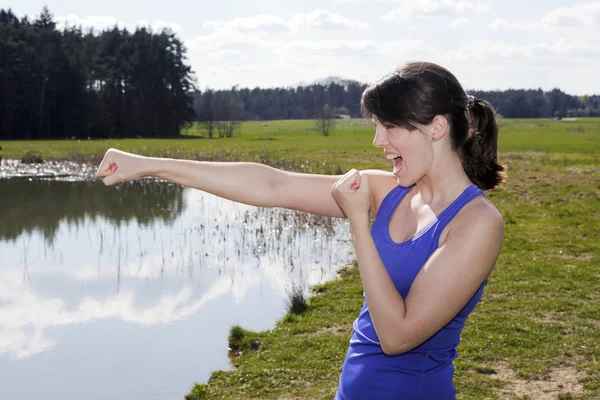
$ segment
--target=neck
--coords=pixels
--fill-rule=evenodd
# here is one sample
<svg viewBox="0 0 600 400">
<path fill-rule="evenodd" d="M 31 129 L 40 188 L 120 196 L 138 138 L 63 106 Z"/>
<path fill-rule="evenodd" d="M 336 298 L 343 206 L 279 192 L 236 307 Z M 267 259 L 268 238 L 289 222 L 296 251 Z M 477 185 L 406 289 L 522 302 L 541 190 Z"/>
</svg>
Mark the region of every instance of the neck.
<svg viewBox="0 0 600 400">
<path fill-rule="evenodd" d="M 429 204 L 440 203 L 445 204 L 450 202 L 457 198 L 466 188 L 472 185 L 462 166 L 459 156 L 454 152 L 445 152 L 445 155 L 436 154 L 429 172 L 419 180 L 416 184 L 420 197 L 425 204 Z"/>
</svg>

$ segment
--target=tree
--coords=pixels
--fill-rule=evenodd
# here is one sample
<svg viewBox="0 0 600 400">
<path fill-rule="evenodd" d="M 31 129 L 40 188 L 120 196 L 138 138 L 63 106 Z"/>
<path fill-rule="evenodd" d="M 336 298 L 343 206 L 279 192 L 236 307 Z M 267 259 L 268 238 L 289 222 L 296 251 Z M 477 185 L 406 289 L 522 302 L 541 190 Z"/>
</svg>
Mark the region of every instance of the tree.
<svg viewBox="0 0 600 400">
<path fill-rule="evenodd" d="M 214 98 L 214 91 L 209 89 L 204 93 L 202 104 L 201 104 L 197 114 L 202 122 L 203 121 L 204 128 L 208 135 L 209 139 L 212 139 L 215 133 L 216 129 L 216 114 Z"/>
<path fill-rule="evenodd" d="M 334 113 L 332 108 L 327 104 L 325 104 L 322 109 L 320 114 L 316 122 L 316 130 L 325 136 L 329 136 L 333 130 L 335 125 L 334 122 Z"/>
<path fill-rule="evenodd" d="M 235 88 L 230 92 L 218 92 L 214 97 L 214 102 L 216 114 L 216 126 L 218 134 L 220 138 L 226 137 L 231 138 L 239 126 L 241 117 L 243 113 L 243 104 L 234 97 Z"/>
</svg>

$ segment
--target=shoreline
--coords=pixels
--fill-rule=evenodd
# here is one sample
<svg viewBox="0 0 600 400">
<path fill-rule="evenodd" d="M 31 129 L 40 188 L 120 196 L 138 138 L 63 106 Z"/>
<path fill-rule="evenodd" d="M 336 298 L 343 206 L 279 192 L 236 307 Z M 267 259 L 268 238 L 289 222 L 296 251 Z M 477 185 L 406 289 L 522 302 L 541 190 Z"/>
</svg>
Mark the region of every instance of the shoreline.
<svg viewBox="0 0 600 400">
<path fill-rule="evenodd" d="M 96 179 L 95 173 L 97 167 L 90 162 L 83 162 L 64 160 L 47 160 L 41 163 L 25 163 L 20 160 L 14 159 L 0 160 L 0 179 L 29 178 L 55 180 L 84 181 L 91 181 Z"/>
<path fill-rule="evenodd" d="M 363 302 L 362 287 L 357 262 L 353 262 L 338 269 L 338 279 L 313 287 L 305 310 L 298 313 L 290 311 L 277 321 L 273 329 L 260 332 L 247 331 L 241 327 L 233 327 L 229 337 L 230 347 L 236 350 L 230 357 L 233 370 L 214 370 L 206 383 L 195 384 L 184 400 L 206 400 L 229 399 L 243 400 L 258 399 L 299 399 L 333 399 L 337 389 L 338 381 L 352 331 L 352 323 L 359 313 Z"/>
</svg>

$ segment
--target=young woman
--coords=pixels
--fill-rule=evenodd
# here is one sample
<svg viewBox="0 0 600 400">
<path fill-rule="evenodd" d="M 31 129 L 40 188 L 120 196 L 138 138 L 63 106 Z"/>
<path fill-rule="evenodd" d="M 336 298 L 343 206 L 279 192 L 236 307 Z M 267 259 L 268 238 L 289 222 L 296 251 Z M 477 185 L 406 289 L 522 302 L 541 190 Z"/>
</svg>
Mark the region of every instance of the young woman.
<svg viewBox="0 0 600 400">
<path fill-rule="evenodd" d="M 281 207 L 334 217 L 346 217 L 351 226 L 365 300 L 353 329 L 336 396 L 340 400 L 387 399 L 454 400 L 453 362 L 466 318 L 476 305 L 500 252 L 503 240 L 503 219 L 481 191 L 497 187 L 504 180 L 504 168 L 497 163 L 498 128 L 493 107 L 489 103 L 467 95 L 455 77 L 443 67 L 430 63 L 408 63 L 365 90 L 362 99 L 363 112 L 375 122 L 375 144 L 393 164 L 393 171 L 353 170 L 340 177 L 287 172 L 256 163 L 227 163 L 148 158 L 111 149 L 106 153 L 97 174 L 109 185 L 146 176 L 158 177 L 235 201 L 262 207 Z"/>
</svg>

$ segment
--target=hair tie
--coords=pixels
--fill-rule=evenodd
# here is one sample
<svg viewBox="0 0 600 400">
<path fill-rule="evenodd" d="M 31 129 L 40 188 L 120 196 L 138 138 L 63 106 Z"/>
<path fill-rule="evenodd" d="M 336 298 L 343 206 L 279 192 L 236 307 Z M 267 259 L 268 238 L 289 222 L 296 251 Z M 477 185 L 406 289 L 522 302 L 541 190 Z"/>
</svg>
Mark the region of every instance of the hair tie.
<svg viewBox="0 0 600 400">
<path fill-rule="evenodd" d="M 468 109 L 472 108 L 477 100 L 475 96 L 469 94 L 468 96 L 467 94 L 467 101 L 466 105 L 467 109 Z"/>
</svg>

